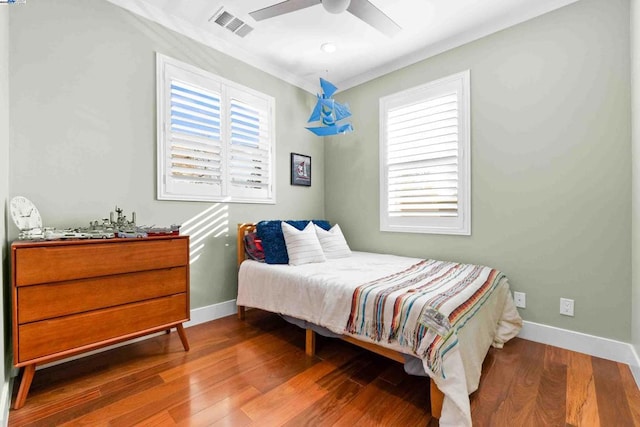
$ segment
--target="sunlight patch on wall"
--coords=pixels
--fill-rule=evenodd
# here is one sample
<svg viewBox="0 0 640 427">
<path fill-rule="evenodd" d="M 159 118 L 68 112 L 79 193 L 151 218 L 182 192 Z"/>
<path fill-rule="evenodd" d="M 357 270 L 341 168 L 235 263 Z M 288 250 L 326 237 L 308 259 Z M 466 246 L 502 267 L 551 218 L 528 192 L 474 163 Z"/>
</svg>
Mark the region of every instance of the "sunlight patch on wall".
<svg viewBox="0 0 640 427">
<path fill-rule="evenodd" d="M 229 219 L 228 205 L 224 205 L 216 203 L 183 223 L 181 229 L 181 234 L 190 235 L 190 264 L 194 264 L 200 257 L 205 246 L 205 239 L 212 235 L 215 239 L 229 231 Z"/>
</svg>

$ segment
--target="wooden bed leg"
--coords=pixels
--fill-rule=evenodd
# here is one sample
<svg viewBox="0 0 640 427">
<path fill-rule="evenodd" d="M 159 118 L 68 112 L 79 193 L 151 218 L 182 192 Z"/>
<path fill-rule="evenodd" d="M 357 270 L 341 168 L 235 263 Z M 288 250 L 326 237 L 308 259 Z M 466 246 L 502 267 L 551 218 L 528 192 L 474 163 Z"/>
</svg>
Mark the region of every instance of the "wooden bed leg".
<svg viewBox="0 0 640 427">
<path fill-rule="evenodd" d="M 245 319 L 245 307 L 243 306 L 237 306 L 237 315 L 239 320 L 244 321 Z"/>
<path fill-rule="evenodd" d="M 431 414 L 433 418 L 440 419 L 441 417 L 442 410 L 444 395 L 440 389 L 437 386 L 434 380 L 430 378 L 430 396 Z"/>
<path fill-rule="evenodd" d="M 310 329 L 306 329 L 305 351 L 306 355 L 309 356 L 315 356 L 315 333 L 314 331 Z"/>
</svg>

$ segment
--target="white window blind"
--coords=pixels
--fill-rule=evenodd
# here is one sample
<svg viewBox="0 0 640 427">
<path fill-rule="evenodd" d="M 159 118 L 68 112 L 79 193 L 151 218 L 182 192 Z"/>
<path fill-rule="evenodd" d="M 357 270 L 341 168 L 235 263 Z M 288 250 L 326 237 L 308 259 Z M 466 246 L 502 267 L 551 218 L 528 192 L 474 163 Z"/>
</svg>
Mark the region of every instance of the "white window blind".
<svg viewBox="0 0 640 427">
<path fill-rule="evenodd" d="M 469 71 L 383 98 L 380 103 L 381 125 L 381 207 L 381 230 L 452 234 L 470 234 L 469 129 Z"/>
<path fill-rule="evenodd" d="M 272 98 L 223 79 L 207 72 L 158 54 L 158 198 L 164 200 L 195 200 L 260 203 L 275 203 L 274 178 L 271 165 L 275 157 L 274 124 L 274 102 Z"/>
</svg>

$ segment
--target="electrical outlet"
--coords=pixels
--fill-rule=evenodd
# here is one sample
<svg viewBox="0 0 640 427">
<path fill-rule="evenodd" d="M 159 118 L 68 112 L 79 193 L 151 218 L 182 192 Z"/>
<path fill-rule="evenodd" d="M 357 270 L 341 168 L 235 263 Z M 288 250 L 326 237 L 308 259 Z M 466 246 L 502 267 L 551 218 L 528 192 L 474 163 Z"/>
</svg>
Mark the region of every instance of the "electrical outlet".
<svg viewBox="0 0 640 427">
<path fill-rule="evenodd" d="M 526 308 L 526 294 L 522 292 L 516 292 L 514 291 L 513 295 L 516 308 L 517 307 L 522 308 Z"/>
<path fill-rule="evenodd" d="M 574 316 L 574 299 L 560 298 L 560 314 L 563 315 L 570 316 Z"/>
</svg>

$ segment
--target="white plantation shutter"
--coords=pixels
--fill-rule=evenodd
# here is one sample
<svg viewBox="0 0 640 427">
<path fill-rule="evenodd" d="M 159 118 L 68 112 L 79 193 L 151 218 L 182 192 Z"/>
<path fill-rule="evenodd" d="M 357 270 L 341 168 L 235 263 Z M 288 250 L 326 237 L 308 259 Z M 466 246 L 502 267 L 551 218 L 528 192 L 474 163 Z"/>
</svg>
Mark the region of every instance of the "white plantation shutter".
<svg viewBox="0 0 640 427">
<path fill-rule="evenodd" d="M 268 197 L 271 185 L 271 144 L 271 125 L 269 121 L 270 113 L 268 103 L 240 91 L 229 91 L 230 99 L 230 135 L 229 158 L 230 192 L 232 196 L 250 199 Z"/>
<path fill-rule="evenodd" d="M 455 234 L 470 234 L 469 129 L 469 75 L 468 71 L 397 94 L 382 98 L 380 103 L 381 143 L 381 203 L 380 210 L 382 231 L 398 231 Z"/>
<path fill-rule="evenodd" d="M 458 166 L 458 112 L 457 97 L 454 93 L 388 111 L 387 143 L 388 187 L 388 205 L 389 215 L 401 217 L 440 216 L 458 216 Z"/>
<path fill-rule="evenodd" d="M 193 200 L 239 202 L 274 203 L 272 164 L 274 156 L 274 103 L 273 99 L 204 71 L 158 54 L 158 198 L 166 200 Z"/>
<path fill-rule="evenodd" d="M 170 114 L 169 123 L 168 165 L 166 181 L 166 188 L 169 193 L 177 195 L 181 194 L 195 196 L 200 195 L 222 196 L 222 149 L 220 116 L 221 104 L 220 94 L 190 85 L 175 79 L 170 80 Z"/>
</svg>

